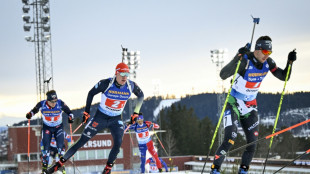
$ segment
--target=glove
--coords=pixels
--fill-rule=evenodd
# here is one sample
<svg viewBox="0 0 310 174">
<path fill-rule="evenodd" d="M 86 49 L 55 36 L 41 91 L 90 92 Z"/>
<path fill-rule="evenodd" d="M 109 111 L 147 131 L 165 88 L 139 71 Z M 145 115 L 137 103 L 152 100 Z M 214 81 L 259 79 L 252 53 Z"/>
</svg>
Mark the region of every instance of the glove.
<svg viewBox="0 0 310 174">
<path fill-rule="evenodd" d="M 131 117 L 130 124 L 134 124 L 136 121 L 139 115 L 137 114 L 139 113 L 134 112 L 132 116 L 131 114 Z"/>
<path fill-rule="evenodd" d="M 153 123 L 154 130 L 155 129 L 159 129 L 161 127 L 157 124 Z"/>
<path fill-rule="evenodd" d="M 32 112 L 28 112 L 26 115 L 27 120 L 28 119 L 32 119 L 30 118 L 34 115 L 33 114 Z"/>
<path fill-rule="evenodd" d="M 244 55 L 245 53 L 250 51 L 249 48 L 249 44 L 250 46 L 249 42 L 247 45 L 246 43 L 246 46 L 240 48 L 238 51 L 239 54 Z"/>
<path fill-rule="evenodd" d="M 71 114 L 69 114 L 68 119 L 68 123 L 73 123 L 74 121 L 74 116 L 71 112 Z"/>
<path fill-rule="evenodd" d="M 88 113 L 84 111 L 83 114 L 83 119 L 82 123 L 84 124 L 87 123 L 88 120 L 90 116 L 89 113 Z"/>
<path fill-rule="evenodd" d="M 296 59 L 296 54 L 295 49 L 289 53 L 288 56 L 288 61 L 294 62 L 295 60 L 296 62 L 297 57 Z"/>
</svg>

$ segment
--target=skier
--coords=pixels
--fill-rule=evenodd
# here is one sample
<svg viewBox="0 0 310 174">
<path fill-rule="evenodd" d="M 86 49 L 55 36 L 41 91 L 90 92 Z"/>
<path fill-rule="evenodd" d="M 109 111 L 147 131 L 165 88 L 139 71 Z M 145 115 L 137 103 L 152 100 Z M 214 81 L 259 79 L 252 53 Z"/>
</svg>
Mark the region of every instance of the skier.
<svg viewBox="0 0 310 174">
<path fill-rule="evenodd" d="M 62 151 L 64 140 L 62 113 L 63 110 L 67 115 L 68 113 L 68 121 L 69 123 L 73 123 L 74 116 L 71 111 L 69 107 L 61 100 L 57 98 L 57 95 L 55 90 L 51 90 L 46 93 L 47 99 L 39 102 L 37 104 L 31 111 L 26 114 L 26 118 L 29 119 L 41 110 L 43 120 L 42 137 L 43 146 L 42 157 L 42 173 L 43 173 L 47 170 L 49 153 L 52 136 L 54 136 L 57 144 L 57 152 L 61 158 L 62 154 Z"/>
<path fill-rule="evenodd" d="M 159 171 L 160 172 L 162 172 L 162 166 L 157 153 L 154 147 L 153 142 L 149 133 L 149 128 L 153 127 L 154 128 L 158 129 L 159 127 L 159 125 L 151 122 L 149 121 L 144 121 L 142 113 L 139 113 L 139 115 L 135 124 L 130 125 L 129 129 L 131 129 L 135 131 L 138 142 L 139 149 L 141 157 L 140 156 L 141 162 L 141 166 L 140 164 L 141 172 L 141 173 L 145 173 L 146 152 L 148 150 L 151 155 L 155 158 L 156 164 Z"/>
<path fill-rule="evenodd" d="M 94 136 L 100 131 L 105 128 L 109 128 L 111 132 L 113 139 L 114 143 L 109 155 L 106 165 L 102 173 L 105 174 L 110 174 L 120 149 L 122 142 L 124 130 L 124 126 L 121 118 L 121 114 L 124 108 L 127 101 L 133 92 L 137 97 L 137 103 L 133 114 L 131 117 L 131 123 L 134 123 L 136 120 L 144 99 L 144 95 L 142 91 L 136 83 L 126 78 L 129 76 L 129 70 L 128 66 L 124 63 L 119 63 L 116 67 L 115 76 L 111 78 L 100 80 L 89 92 L 87 98 L 85 110 L 83 114 L 83 123 L 87 123 L 84 130 L 81 136 L 77 142 L 72 146 L 68 150 L 63 157 L 61 157 L 59 161 L 49 169 L 46 173 L 50 174 L 59 169 L 69 158 L 75 154 L 78 149 L 82 147 L 85 143 Z M 90 117 L 89 112 L 94 95 L 102 92 L 100 105 L 99 105 L 95 115 L 88 123 L 87 122 Z"/>
<path fill-rule="evenodd" d="M 289 53 L 286 68 L 283 70 L 277 66 L 273 59 L 268 56 L 272 53 L 272 39 L 268 36 L 261 36 L 256 42 L 255 51 L 251 52 L 245 47 L 240 48 L 237 55 L 221 70 L 220 77 L 224 80 L 233 75 L 237 66 L 237 62 L 241 59 L 241 62 L 234 82 L 232 88 L 223 119 L 225 131 L 224 139 L 223 142 L 216 151 L 213 164 L 211 167 L 211 174 L 219 174 L 221 165 L 225 157 L 222 154 L 226 153 L 231 148 L 235 141 L 237 134 L 237 129 L 239 122 L 244 130 L 248 144 L 258 139 L 258 130 L 259 124 L 256 98 L 260 85 L 262 81 L 269 71 L 277 78 L 283 81 L 285 80 L 289 64 L 296 60 L 296 54 L 295 50 Z M 250 164 L 254 155 L 256 144 L 254 144 L 247 147 L 242 156 L 241 164 L 239 170 L 239 174 L 247 174 L 249 169 Z M 289 78 L 291 72 L 289 72 Z"/>
<path fill-rule="evenodd" d="M 155 159 L 152 157 L 150 157 L 146 162 L 147 165 L 149 162 L 149 173 L 158 173 L 159 171 L 157 167 Z M 161 163 L 165 168 L 166 172 L 170 172 L 168 170 L 168 168 L 165 162 L 159 157 L 158 157 Z"/>
<path fill-rule="evenodd" d="M 49 167 L 53 164 L 53 160 L 54 158 L 56 163 L 57 162 L 59 161 L 59 157 L 57 148 L 57 144 L 55 139 L 53 135 L 50 143 L 50 147 L 48 161 L 48 167 Z M 64 139 L 67 140 L 67 147 L 71 147 L 70 146 L 72 142 L 71 141 L 71 136 L 69 135 L 64 131 Z M 63 146 L 61 154 L 63 156 L 65 152 L 65 148 L 66 149 L 64 142 L 63 145 Z M 41 147 L 42 155 L 44 150 L 43 142 L 41 139 Z M 65 166 L 63 166 L 62 169 L 62 173 L 64 174 L 66 173 L 65 168 Z"/>
</svg>

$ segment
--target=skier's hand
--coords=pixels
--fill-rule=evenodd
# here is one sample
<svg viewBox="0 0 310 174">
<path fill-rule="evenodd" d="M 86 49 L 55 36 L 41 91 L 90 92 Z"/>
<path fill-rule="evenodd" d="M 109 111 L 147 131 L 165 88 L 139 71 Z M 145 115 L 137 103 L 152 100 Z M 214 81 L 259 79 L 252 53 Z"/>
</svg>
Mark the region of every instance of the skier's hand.
<svg viewBox="0 0 310 174">
<path fill-rule="evenodd" d="M 296 61 L 297 58 L 296 55 L 295 49 L 289 53 L 288 56 L 288 62 L 289 60 L 291 64 L 293 62 Z"/>
<path fill-rule="evenodd" d="M 250 45 L 249 43 L 247 44 L 243 47 L 241 47 L 238 51 L 238 53 L 241 55 L 239 56 L 246 54 L 246 53 L 251 51 L 249 49 Z"/>
<path fill-rule="evenodd" d="M 157 124 L 153 123 L 154 130 L 155 129 L 159 129 L 161 127 Z"/>
<path fill-rule="evenodd" d="M 131 116 L 130 124 L 134 124 L 136 121 L 139 115 L 138 113 L 134 112 Z"/>
<path fill-rule="evenodd" d="M 73 123 L 74 121 L 74 116 L 71 112 L 71 114 L 69 114 L 68 119 L 68 123 Z"/>
<path fill-rule="evenodd" d="M 88 113 L 84 111 L 83 114 L 83 119 L 82 123 L 84 124 L 87 123 L 87 122 L 90 117 L 89 113 Z"/>
<path fill-rule="evenodd" d="M 34 115 L 33 114 L 32 112 L 28 112 L 26 115 L 27 120 L 28 119 L 32 119 L 30 118 Z"/>
</svg>

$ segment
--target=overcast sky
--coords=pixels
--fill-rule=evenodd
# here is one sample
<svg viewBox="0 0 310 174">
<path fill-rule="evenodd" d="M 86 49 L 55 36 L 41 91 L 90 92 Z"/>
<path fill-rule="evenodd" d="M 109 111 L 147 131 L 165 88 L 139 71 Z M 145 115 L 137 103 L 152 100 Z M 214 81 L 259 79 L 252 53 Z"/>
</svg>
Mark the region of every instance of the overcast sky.
<svg viewBox="0 0 310 174">
<path fill-rule="evenodd" d="M 141 54 L 141 67 L 137 72 L 137 77 L 136 81 L 147 97 L 153 95 L 154 91 L 153 80 L 160 81 L 160 95 L 174 94 L 177 96 L 207 92 L 217 91 L 217 77 L 216 66 L 210 60 L 210 50 L 224 48 L 228 50 L 228 62 L 240 48 L 250 41 L 253 27 L 252 15 L 261 19 L 255 30 L 254 41 L 261 35 L 269 35 L 273 40 L 273 52 L 271 56 L 280 68 L 285 68 L 288 53 L 295 48 L 297 49 L 297 60 L 294 64 L 291 78 L 286 87 L 288 92 L 301 91 L 310 91 L 310 70 L 309 66 L 310 58 L 310 14 L 309 9 L 310 1 L 306 0 L 274 0 L 248 1 L 234 0 L 217 1 L 197 0 L 117 0 L 113 1 L 101 0 L 84 1 L 74 0 L 59 1 L 53 0 L 50 4 L 54 82 L 54 88 L 57 92 L 59 97 L 72 109 L 84 106 L 88 92 L 99 80 L 113 76 L 115 67 L 121 60 L 121 45 L 133 51 L 139 50 Z M 37 102 L 36 91 L 34 47 L 33 43 L 26 42 L 24 36 L 33 34 L 33 30 L 29 33 L 23 32 L 22 9 L 22 0 L 3 0 L 0 9 L 1 28 L 0 57 L 0 118 L 6 116 L 23 117 Z M 277 79 L 270 73 L 265 79 L 261 87 L 262 92 L 282 92 L 284 82 Z M 92 103 L 99 102 L 100 98 L 98 94 Z M 225 87 L 229 88 L 228 80 L 225 80 Z"/>
</svg>

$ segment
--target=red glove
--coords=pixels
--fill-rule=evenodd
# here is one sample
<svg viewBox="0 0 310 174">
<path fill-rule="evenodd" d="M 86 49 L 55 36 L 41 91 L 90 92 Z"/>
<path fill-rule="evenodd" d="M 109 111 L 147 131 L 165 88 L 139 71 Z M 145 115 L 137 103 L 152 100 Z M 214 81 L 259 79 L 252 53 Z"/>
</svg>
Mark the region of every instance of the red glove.
<svg viewBox="0 0 310 174">
<path fill-rule="evenodd" d="M 157 124 L 153 123 L 153 127 L 156 129 L 159 129 L 161 127 Z"/>
<path fill-rule="evenodd" d="M 84 124 L 87 123 L 87 122 L 90 117 L 89 113 L 88 113 L 84 111 L 83 114 L 83 119 L 82 123 Z"/>
</svg>

